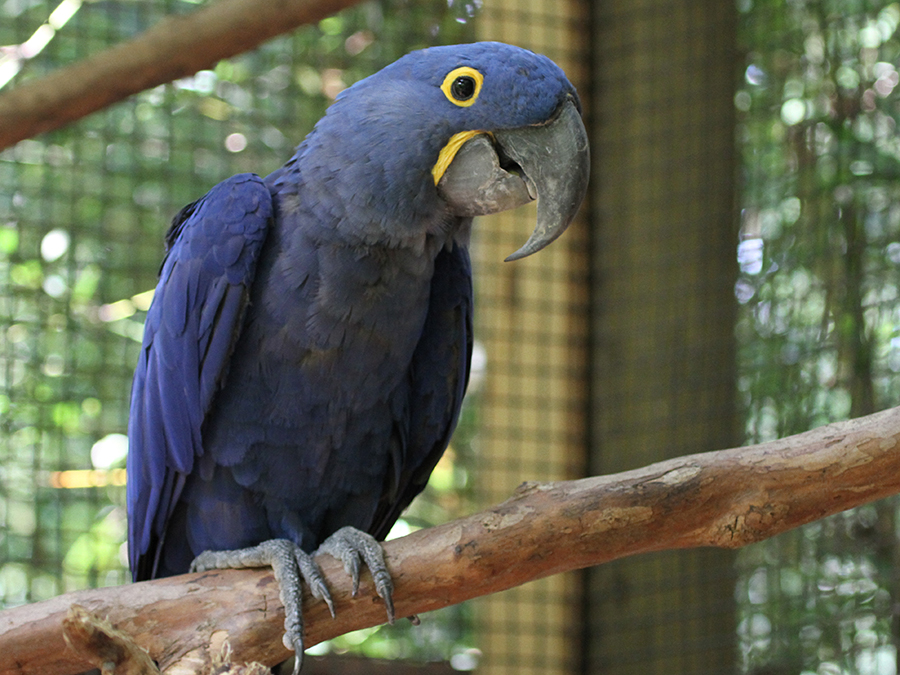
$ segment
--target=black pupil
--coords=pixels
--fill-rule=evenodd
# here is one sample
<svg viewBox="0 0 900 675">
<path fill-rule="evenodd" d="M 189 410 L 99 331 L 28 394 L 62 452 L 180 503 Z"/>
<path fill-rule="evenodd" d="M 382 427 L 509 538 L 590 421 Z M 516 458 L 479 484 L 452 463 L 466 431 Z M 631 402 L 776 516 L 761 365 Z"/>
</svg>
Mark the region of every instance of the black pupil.
<svg viewBox="0 0 900 675">
<path fill-rule="evenodd" d="M 456 100 L 464 101 L 469 99 L 474 95 L 476 86 L 475 80 L 471 77 L 467 76 L 461 76 L 455 79 L 451 87 L 451 92 Z"/>
</svg>

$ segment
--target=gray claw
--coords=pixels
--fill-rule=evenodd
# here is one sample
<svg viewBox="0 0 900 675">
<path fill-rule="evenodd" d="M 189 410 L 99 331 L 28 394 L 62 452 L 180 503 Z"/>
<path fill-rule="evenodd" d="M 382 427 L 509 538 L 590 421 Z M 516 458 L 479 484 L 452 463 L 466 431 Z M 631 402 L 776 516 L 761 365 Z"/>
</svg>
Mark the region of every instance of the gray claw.
<svg viewBox="0 0 900 675">
<path fill-rule="evenodd" d="M 319 567 L 311 557 L 291 541 L 284 539 L 273 539 L 250 548 L 228 551 L 206 551 L 197 556 L 191 565 L 190 572 L 196 572 L 217 569 L 271 567 L 279 589 L 281 601 L 285 609 L 285 633 L 283 640 L 285 647 L 295 652 L 294 675 L 299 673 L 304 652 L 302 606 L 302 580 L 309 586 L 313 596 L 325 602 L 334 617 L 333 602 Z"/>
<path fill-rule="evenodd" d="M 315 553 L 327 553 L 342 561 L 346 572 L 350 575 L 353 585 L 353 596 L 357 595 L 359 584 L 360 557 L 364 561 L 371 573 L 377 594 L 384 600 L 389 623 L 394 624 L 393 586 L 391 578 L 386 566 L 382 547 L 372 536 L 351 527 L 343 527 L 326 539 Z"/>
<path fill-rule="evenodd" d="M 312 595 L 316 598 L 325 602 L 333 619 L 335 616 L 334 604 L 320 569 L 311 556 L 295 545 L 294 550 L 295 558 L 301 575 L 309 587 Z"/>
</svg>

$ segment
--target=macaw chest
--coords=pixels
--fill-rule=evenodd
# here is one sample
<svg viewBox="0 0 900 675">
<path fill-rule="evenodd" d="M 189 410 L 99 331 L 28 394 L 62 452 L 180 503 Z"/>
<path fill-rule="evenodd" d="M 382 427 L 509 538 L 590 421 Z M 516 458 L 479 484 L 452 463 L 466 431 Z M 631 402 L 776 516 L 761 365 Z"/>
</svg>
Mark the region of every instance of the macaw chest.
<svg viewBox="0 0 900 675">
<path fill-rule="evenodd" d="M 431 276 L 411 273 L 410 266 L 390 269 L 382 264 L 378 275 L 365 259 L 339 262 L 334 252 L 298 285 L 263 283 L 267 292 L 252 296 L 243 329 L 232 356 L 229 371 L 206 419 L 203 442 L 216 464 L 232 467 L 237 481 L 246 487 L 265 483 L 267 492 L 295 493 L 301 484 L 308 490 L 328 482 L 356 486 L 378 480 L 405 433 L 410 403 L 411 363 L 427 317 Z M 433 272 L 433 262 L 425 271 Z"/>
</svg>

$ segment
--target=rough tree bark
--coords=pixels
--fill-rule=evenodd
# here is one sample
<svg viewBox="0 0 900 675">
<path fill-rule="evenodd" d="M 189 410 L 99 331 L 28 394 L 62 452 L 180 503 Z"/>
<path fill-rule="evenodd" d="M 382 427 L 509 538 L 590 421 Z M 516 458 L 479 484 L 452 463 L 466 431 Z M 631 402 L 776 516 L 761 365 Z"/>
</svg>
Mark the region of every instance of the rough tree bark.
<svg viewBox="0 0 900 675">
<path fill-rule="evenodd" d="M 139 92 L 193 74 L 218 62 L 254 48 L 263 42 L 305 24 L 311 24 L 360 0 L 218 0 L 188 15 L 169 16 L 139 36 L 36 80 L 25 83 L 0 96 L 0 150 L 23 139 L 61 127 Z"/>
<path fill-rule="evenodd" d="M 564 482 L 523 484 L 511 499 L 489 510 L 386 543 L 386 559 L 394 579 L 397 616 L 421 613 L 506 589 L 542 577 L 648 551 L 707 546 L 737 548 L 834 513 L 900 492 L 900 407 L 872 415 L 827 426 L 792 437 L 760 445 L 682 457 L 624 473 Z M 236 660 L 254 660 L 273 665 L 290 655 L 281 642 L 283 611 L 270 570 L 211 572 L 75 593 L 0 613 L 0 674 L 60 674 L 81 672 L 87 664 L 65 646 L 61 625 L 71 604 L 79 604 L 110 622 L 147 650 L 167 673 L 195 673 L 228 638 Z M 350 597 L 350 583 L 337 561 L 326 555 L 319 559 L 334 596 L 338 618 L 331 619 L 324 604 L 305 598 L 308 646 L 350 631 L 384 622 L 384 607 L 365 581 L 357 598 Z"/>
</svg>

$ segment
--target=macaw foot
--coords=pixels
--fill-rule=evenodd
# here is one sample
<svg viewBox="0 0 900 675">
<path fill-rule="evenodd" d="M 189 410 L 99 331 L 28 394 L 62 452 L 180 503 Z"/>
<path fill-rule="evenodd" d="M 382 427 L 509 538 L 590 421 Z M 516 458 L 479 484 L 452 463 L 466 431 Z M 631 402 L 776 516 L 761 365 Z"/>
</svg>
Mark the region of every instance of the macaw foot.
<svg viewBox="0 0 900 675">
<path fill-rule="evenodd" d="M 394 624 L 393 583 L 385 564 L 383 550 L 380 543 L 370 535 L 350 526 L 338 530 L 325 540 L 315 553 L 327 553 L 343 562 L 345 571 L 351 576 L 353 587 L 352 593 L 355 598 L 359 588 L 360 560 L 364 562 L 369 569 L 373 579 L 376 592 L 383 600 L 385 604 L 389 623 Z"/>
<path fill-rule="evenodd" d="M 216 569 L 253 568 L 271 566 L 280 590 L 280 597 L 285 609 L 285 634 L 283 639 L 285 646 L 295 651 L 294 675 L 301 669 L 303 652 L 302 583 L 306 583 L 314 597 L 326 603 L 333 617 L 335 613 L 333 602 L 319 567 L 312 557 L 321 553 L 327 553 L 343 562 L 345 570 L 351 577 L 353 586 L 352 595 L 357 596 L 359 587 L 360 561 L 365 562 L 373 578 L 376 591 L 385 603 L 389 622 L 394 623 L 393 584 L 385 564 L 382 546 L 371 536 L 352 527 L 343 527 L 326 539 L 312 556 L 291 541 L 283 539 L 273 539 L 250 548 L 226 551 L 206 551 L 197 556 L 191 564 L 190 572 L 199 572 Z"/>
<path fill-rule="evenodd" d="M 285 634 L 283 640 L 286 647 L 295 651 L 294 675 L 299 672 L 303 654 L 302 581 L 308 585 L 313 596 L 327 604 L 330 612 L 334 617 L 333 602 L 319 567 L 312 557 L 291 541 L 283 539 L 273 539 L 250 548 L 227 551 L 206 551 L 197 556 L 191 564 L 190 572 L 199 572 L 214 569 L 249 568 L 271 566 L 280 591 L 280 597 L 285 609 Z"/>
</svg>

